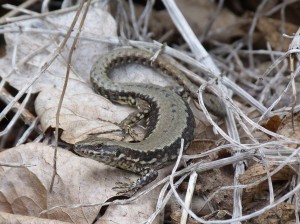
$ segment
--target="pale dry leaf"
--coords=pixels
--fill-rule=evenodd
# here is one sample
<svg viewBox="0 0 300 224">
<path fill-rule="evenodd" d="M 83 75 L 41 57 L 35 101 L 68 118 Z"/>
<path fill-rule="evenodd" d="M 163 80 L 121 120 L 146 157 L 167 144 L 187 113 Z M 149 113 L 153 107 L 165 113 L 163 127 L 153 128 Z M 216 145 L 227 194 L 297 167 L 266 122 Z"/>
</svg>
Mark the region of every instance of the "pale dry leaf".
<svg viewBox="0 0 300 224">
<path fill-rule="evenodd" d="M 0 223 L 13 224 L 13 223 L 20 224 L 20 223 L 25 224 L 70 224 L 70 222 L 65 222 L 56 220 L 52 220 L 48 219 L 35 217 L 31 216 L 12 214 L 8 213 L 0 212 Z"/>
<path fill-rule="evenodd" d="M 5 33 L 6 47 L 7 55 L 0 60 L 1 69 L 0 76 L 5 79 L 14 87 L 19 90 L 38 73 L 43 65 L 48 62 L 50 54 L 55 54 L 59 44 L 62 40 L 75 16 L 75 12 L 71 12 L 62 15 L 50 16 L 45 20 L 27 20 L 10 25 L 9 28 L 16 31 Z M 71 78 L 81 78 L 85 80 L 89 80 L 89 72 L 91 65 L 96 59 L 95 55 L 99 55 L 103 52 L 107 51 L 108 45 L 103 43 L 85 40 L 79 40 L 80 44 L 77 46 L 73 56 Z M 80 35 L 87 37 L 93 38 L 116 35 L 116 24 L 110 14 L 92 5 L 87 16 L 84 28 Z M 73 38 L 71 38 L 62 52 L 51 65 L 47 70 L 33 85 L 33 92 L 41 91 L 45 88 L 61 88 L 66 71 L 66 60 Z M 17 47 L 15 64 L 12 60 L 13 53 L 15 47 Z M 34 55 L 24 64 L 23 60 L 30 55 Z M 74 28 L 73 35 L 78 31 Z"/>
<path fill-rule="evenodd" d="M 133 110 L 127 107 L 118 106 L 113 104 L 105 98 L 94 93 L 90 87 L 86 84 L 77 80 L 69 80 L 68 88 L 65 96 L 60 115 L 60 128 L 64 130 L 61 138 L 65 141 L 72 144 L 87 137 L 88 134 L 97 133 L 109 133 L 101 136 L 104 137 L 109 137 L 121 140 L 122 136 L 122 132 L 117 123 L 120 123 Z M 35 104 L 35 108 L 41 122 L 43 130 L 46 130 L 50 127 L 54 128 L 55 126 L 56 113 L 59 100 L 61 93 L 61 89 L 49 89 L 40 93 L 36 99 Z"/>
<path fill-rule="evenodd" d="M 111 189 L 117 181 L 127 181 L 126 176 L 127 172 L 104 165 L 96 161 L 76 156 L 72 153 L 58 148 L 57 174 L 53 189 L 54 193 L 49 193 L 49 189 L 53 168 L 53 158 L 54 148 L 40 143 L 31 143 L 13 148 L 0 153 L 0 161 L 4 162 L 27 163 L 35 166 L 18 168 L 6 167 L 0 167 L 0 211 L 9 213 L 57 220 L 74 223 L 91 223 L 97 215 L 100 207 L 96 206 L 80 208 L 58 208 L 46 214 L 39 216 L 42 211 L 58 205 L 68 205 L 98 203 L 103 203 L 110 197 L 117 193 Z M 141 223 L 146 220 L 155 209 L 156 200 L 152 193 L 146 199 L 142 197 L 141 199 L 127 205 L 115 205 L 108 208 L 104 219 L 119 221 L 121 223 L 132 223 L 134 219 L 136 223 Z M 140 206 L 141 202 L 143 199 L 143 206 Z"/>
</svg>

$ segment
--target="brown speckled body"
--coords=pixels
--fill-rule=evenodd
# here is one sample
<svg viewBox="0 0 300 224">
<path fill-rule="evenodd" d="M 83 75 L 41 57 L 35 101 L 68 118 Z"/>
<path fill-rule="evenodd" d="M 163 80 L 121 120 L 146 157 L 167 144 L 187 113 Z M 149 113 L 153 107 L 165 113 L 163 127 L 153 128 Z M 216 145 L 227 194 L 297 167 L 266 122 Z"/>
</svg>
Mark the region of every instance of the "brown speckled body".
<svg viewBox="0 0 300 224">
<path fill-rule="evenodd" d="M 190 88 L 185 88 L 188 92 L 192 85 L 188 79 L 177 69 L 160 56 L 151 63 L 151 58 L 153 54 L 142 50 L 129 48 L 121 48 L 104 54 L 93 66 L 91 72 L 91 82 L 95 91 L 114 102 L 124 102 L 136 107 L 137 99 L 145 101 L 149 104 L 150 108 L 148 116 L 147 136 L 143 141 L 132 143 L 92 137 L 75 144 L 75 151 L 83 156 L 91 158 L 112 166 L 131 171 L 146 176 L 141 178 L 125 190 L 136 190 L 154 179 L 157 174 L 156 170 L 166 165 L 171 161 L 177 158 L 181 143 L 181 139 L 184 139 L 184 149 L 188 146 L 193 139 L 195 124 L 193 115 L 188 105 L 179 95 L 167 88 L 154 85 L 137 83 L 118 83 L 111 80 L 108 75 L 111 70 L 120 65 L 135 63 L 141 64 L 155 69 L 171 76 L 182 85 Z"/>
</svg>

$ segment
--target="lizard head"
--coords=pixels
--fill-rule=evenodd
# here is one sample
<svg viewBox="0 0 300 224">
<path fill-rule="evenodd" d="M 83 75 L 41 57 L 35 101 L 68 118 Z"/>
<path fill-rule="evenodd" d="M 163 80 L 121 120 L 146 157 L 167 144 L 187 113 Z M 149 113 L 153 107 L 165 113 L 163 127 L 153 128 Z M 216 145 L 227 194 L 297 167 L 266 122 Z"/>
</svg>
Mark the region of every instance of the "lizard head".
<svg viewBox="0 0 300 224">
<path fill-rule="evenodd" d="M 112 144 L 116 141 L 112 140 L 103 138 L 92 137 L 90 137 L 82 141 L 75 143 L 74 147 L 74 151 L 78 154 L 84 157 L 90 158 L 109 165 L 113 165 L 115 163 L 119 160 L 121 155 L 119 147 L 115 144 Z"/>
</svg>

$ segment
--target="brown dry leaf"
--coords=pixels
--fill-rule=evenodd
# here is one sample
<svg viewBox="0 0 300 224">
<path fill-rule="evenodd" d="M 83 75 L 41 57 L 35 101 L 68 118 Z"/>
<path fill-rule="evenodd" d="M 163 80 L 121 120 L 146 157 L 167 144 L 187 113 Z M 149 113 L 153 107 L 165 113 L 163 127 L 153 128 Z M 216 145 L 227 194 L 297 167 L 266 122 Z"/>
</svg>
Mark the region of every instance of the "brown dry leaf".
<svg viewBox="0 0 300 224">
<path fill-rule="evenodd" d="M 262 125 L 263 127 L 275 133 L 276 133 L 276 132 L 278 129 L 281 123 L 282 118 L 281 120 L 280 116 L 276 115 L 275 115 L 270 118 L 269 119 L 266 123 Z"/>
<path fill-rule="evenodd" d="M 290 116 L 285 117 L 282 121 L 281 124 L 278 129 L 277 133 L 292 139 L 300 139 L 300 115 L 299 113 L 295 115 L 294 120 L 294 126 L 292 122 L 292 117 Z M 289 147 L 295 148 L 299 147 L 295 144 L 290 144 Z"/>
<path fill-rule="evenodd" d="M 217 210 L 215 211 L 210 214 L 203 217 L 206 220 L 221 220 L 228 219 L 232 218 L 232 214 L 226 210 Z"/>
<path fill-rule="evenodd" d="M 200 194 L 204 194 L 208 196 L 211 194 L 216 192 L 220 187 L 224 186 L 228 186 L 232 185 L 232 176 L 228 175 L 228 171 L 226 172 L 223 170 L 229 167 L 225 167 L 224 169 L 215 169 L 201 174 L 201 179 L 198 180 L 196 187 L 196 191 Z M 232 207 L 232 203 L 233 203 L 231 195 L 232 195 L 232 190 L 222 190 L 217 192 L 214 196 L 211 201 L 214 206 L 219 210 L 230 208 Z"/>
<path fill-rule="evenodd" d="M 243 184 L 249 184 L 259 180 L 267 175 L 267 173 L 263 165 L 261 164 L 255 164 L 247 169 L 240 177 L 239 179 L 242 185 Z M 289 180 L 292 176 L 294 174 L 292 170 L 289 166 L 285 166 L 278 172 L 272 176 L 272 180 Z M 269 172 L 271 172 L 279 165 L 276 165 L 268 164 Z M 255 186 L 258 187 L 260 186 Z"/>
<path fill-rule="evenodd" d="M 220 187 L 224 186 L 228 186 L 232 185 L 232 175 L 228 174 L 228 167 L 221 169 L 215 169 L 205 172 L 201 174 L 201 178 L 198 178 L 197 181 L 194 194 L 195 194 L 194 200 L 198 202 L 198 206 L 193 206 L 193 210 L 196 210 L 204 204 L 204 202 L 200 203 L 201 199 L 196 196 L 198 195 L 205 195 L 207 199 L 213 193 L 214 195 L 210 202 L 214 207 L 215 209 L 222 210 L 231 207 L 233 202 L 231 198 L 232 198 L 232 190 L 220 190 L 219 192 Z M 188 183 L 184 181 L 180 186 L 180 192 L 186 192 Z M 201 216 L 209 214 L 211 211 L 205 208 L 205 209 L 201 210 Z M 214 193 L 217 191 L 218 191 L 215 195 Z"/>
<path fill-rule="evenodd" d="M 197 120 L 197 126 L 195 130 L 195 136 L 193 141 L 185 153 L 185 154 L 192 155 L 202 153 L 211 149 L 217 146 L 218 142 L 219 139 L 220 141 L 220 136 L 213 132 L 212 127 L 211 125 L 206 123 L 205 118 L 201 118 L 204 120 Z M 198 110 L 195 115 L 196 119 L 197 119 L 198 115 L 201 114 Z"/>
<path fill-rule="evenodd" d="M 102 203 L 117 192 L 111 189 L 115 184 L 116 181 L 127 181 L 126 176 L 127 172 L 101 164 L 96 161 L 76 156 L 72 153 L 58 148 L 57 173 L 54 185 L 54 192 L 49 194 L 49 187 L 53 169 L 53 148 L 40 143 L 32 143 L 10 149 L 0 153 L 0 161 L 9 163 L 30 164 L 34 166 L 17 168 L 9 167 L 0 167 L 0 211 L 9 213 L 57 220 L 74 223 L 91 223 L 97 215 L 100 207 L 96 206 L 77 208 L 57 208 L 46 214 L 39 215 L 39 213 L 54 206 L 63 205 L 69 206 L 78 204 Z M 117 220 L 121 223 L 143 223 L 152 213 L 155 209 L 156 203 L 156 197 L 153 196 L 152 193 L 130 204 L 121 206 L 115 205 L 108 208 L 105 215 L 102 220 Z M 143 206 L 141 206 L 141 200 L 143 200 Z"/>
<path fill-rule="evenodd" d="M 291 204 L 283 202 L 272 209 L 271 209 L 267 211 L 261 215 L 255 218 L 251 219 L 251 223 L 254 224 L 259 224 L 282 223 L 286 223 L 290 221 L 294 221 L 295 219 L 295 206 Z"/>
<path fill-rule="evenodd" d="M 210 39 L 218 40 L 222 42 L 227 42 L 233 38 L 244 35 L 244 31 L 240 29 L 241 24 L 238 24 L 237 21 L 242 21 L 242 19 L 235 16 L 232 12 L 227 10 L 224 6 L 218 15 L 214 15 L 217 10 L 217 6 L 210 1 L 202 0 L 180 0 L 176 2 L 181 11 L 191 27 L 197 36 L 201 36 L 204 32 L 207 26 L 207 22 L 211 20 L 213 14 L 216 19 L 210 29 L 208 34 Z M 198 22 L 200 21 L 207 21 L 205 22 Z"/>
<path fill-rule="evenodd" d="M 241 29 L 242 24 L 237 23 L 237 21 L 242 21 L 242 19 L 238 17 L 230 11 L 223 7 L 219 15 L 214 14 L 217 10 L 216 4 L 210 2 L 205 0 L 177 0 L 176 3 L 183 14 L 185 18 L 197 36 L 201 37 L 206 30 L 208 22 L 212 19 L 212 14 L 216 19 L 212 26 L 209 30 L 210 39 L 218 40 L 222 42 L 229 42 L 232 38 L 236 38 L 244 35 L 245 32 Z M 168 34 L 167 42 L 177 42 L 180 35 L 177 30 L 168 13 L 167 10 L 153 10 L 149 22 L 149 31 L 155 35 L 153 39 L 157 39 Z M 135 5 L 137 17 L 143 12 L 144 6 Z"/>
<path fill-rule="evenodd" d="M 292 139 L 300 139 L 300 135 L 299 120 L 300 122 L 299 114 L 296 114 L 294 120 L 294 131 L 293 128 L 291 116 L 288 116 L 281 120 L 280 118 L 275 118 L 275 122 L 273 120 L 269 121 L 275 123 L 275 129 L 277 128 L 277 133 Z M 250 184 L 261 179 L 266 177 L 267 173 L 263 165 L 261 164 L 255 164 L 247 169 L 245 173 L 240 176 L 240 180 L 241 184 Z M 254 197 L 264 198 L 268 197 L 268 189 L 269 187 L 266 179 L 264 181 L 250 188 L 247 188 L 244 197 L 244 201 L 252 201 Z M 292 165 L 284 167 L 278 172 L 271 177 L 274 185 L 276 185 L 275 181 L 282 181 L 284 182 L 291 179 L 294 173 Z M 271 172 L 279 166 L 272 162 L 268 164 L 269 172 Z M 290 149 L 299 147 L 295 144 L 289 144 Z M 280 123 L 279 128 L 278 123 Z M 280 187 L 280 182 L 278 186 Z M 297 168 L 294 169 L 297 170 Z M 276 186 L 273 187 L 276 188 Z"/>
<path fill-rule="evenodd" d="M 256 209 L 257 206 L 261 204 L 269 198 L 269 188 L 268 179 L 266 179 L 252 186 L 248 186 L 245 190 L 243 196 L 243 202 L 246 210 Z M 266 170 L 262 164 L 255 164 L 247 169 L 239 178 L 241 184 L 245 185 L 254 183 L 254 182 L 258 181 L 263 178 L 266 178 L 267 174 Z M 293 169 L 289 166 L 285 166 L 276 173 L 271 177 L 274 191 L 276 192 L 277 189 L 281 189 L 284 184 L 291 179 L 294 174 Z M 269 172 L 271 172 L 279 166 L 275 164 L 268 164 Z"/>
<path fill-rule="evenodd" d="M 205 200 L 202 195 L 198 195 L 195 193 L 194 193 L 190 208 L 193 210 L 191 211 L 199 211 L 201 208 L 201 214 L 195 213 L 199 216 L 201 216 L 204 214 L 208 214 L 210 211 L 211 213 L 211 208 L 208 206 L 203 207 L 206 201 Z M 180 223 L 181 215 L 182 217 L 182 208 L 175 197 L 173 195 L 170 200 L 170 219 L 173 221 L 170 223 Z M 191 224 L 194 223 L 198 223 L 200 222 L 196 222 L 196 220 L 191 217 L 190 216 L 187 223 Z M 186 197 L 185 196 L 183 193 L 179 196 L 182 198 Z"/>
<path fill-rule="evenodd" d="M 261 206 L 264 203 L 268 203 L 269 197 L 269 188 L 270 188 L 267 177 L 268 174 L 264 166 L 261 164 L 256 163 L 248 168 L 240 177 L 239 180 L 241 184 L 246 185 L 255 183 L 254 185 L 248 186 L 245 188 L 243 196 L 243 204 L 245 205 L 244 210 L 256 210 L 257 206 Z M 287 182 L 292 180 L 293 175 L 295 175 L 295 171 L 297 168 L 293 169 L 292 165 L 282 167 L 278 172 L 277 172 L 271 176 L 273 190 L 277 194 L 276 192 L 281 192 L 283 187 L 285 186 Z M 271 163 L 273 162 L 268 162 L 268 169 L 269 173 L 275 170 L 278 166 L 277 162 Z"/>
<path fill-rule="evenodd" d="M 276 50 L 280 51 L 281 50 L 286 51 L 290 48 L 289 47 L 291 40 L 289 39 L 283 38 L 281 29 L 282 25 L 281 21 L 275 19 L 269 18 L 261 18 L 258 20 L 257 27 L 258 29 L 261 33 L 263 37 L 264 38 L 269 42 L 274 50 Z M 284 24 L 285 30 L 287 34 L 292 34 L 296 32 L 298 28 L 298 26 L 285 22 Z"/>
</svg>

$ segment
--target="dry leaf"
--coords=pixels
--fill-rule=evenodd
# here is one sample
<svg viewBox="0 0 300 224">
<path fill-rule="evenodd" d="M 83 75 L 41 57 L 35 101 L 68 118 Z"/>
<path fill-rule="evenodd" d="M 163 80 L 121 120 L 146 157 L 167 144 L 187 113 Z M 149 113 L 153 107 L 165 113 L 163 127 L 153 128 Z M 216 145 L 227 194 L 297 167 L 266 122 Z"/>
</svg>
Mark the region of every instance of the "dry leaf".
<svg viewBox="0 0 300 224">
<path fill-rule="evenodd" d="M 64 130 L 61 138 L 65 141 L 73 144 L 87 137 L 88 134 L 95 133 L 111 133 L 101 136 L 105 137 L 109 137 L 121 140 L 122 136 L 122 130 L 114 123 L 118 123 L 127 117 L 132 110 L 126 107 L 117 106 L 113 104 L 105 98 L 95 94 L 89 86 L 76 80 L 70 80 L 63 104 L 60 116 L 60 128 Z M 61 94 L 61 90 L 50 89 L 41 92 L 36 99 L 35 104 L 36 111 L 40 118 L 43 129 L 46 130 L 50 127 L 55 127 L 56 114 L 59 98 Z"/>
<path fill-rule="evenodd" d="M 262 126 L 267 129 L 275 133 L 276 133 L 277 129 L 278 130 L 280 123 L 281 125 L 281 121 L 282 119 L 277 115 L 272 116 L 265 124 L 262 125 Z"/>
<path fill-rule="evenodd" d="M 38 218 L 33 216 L 25 216 L 13 214 L 8 213 L 0 212 L 0 223 L 12 224 L 13 223 L 31 224 L 35 223 L 42 224 L 70 224 L 70 222 L 66 222 L 55 220 L 46 219 L 42 218 Z"/>
<path fill-rule="evenodd" d="M 295 115 L 294 116 L 294 124 L 293 124 L 291 116 L 288 116 L 283 119 L 280 126 L 279 127 L 277 133 L 292 139 L 300 139 L 300 115 L 299 113 Z M 299 146 L 296 144 L 289 144 L 289 147 L 293 148 L 297 148 Z"/>
<path fill-rule="evenodd" d="M 255 164 L 247 169 L 240 177 L 239 179 L 242 185 L 243 184 L 249 184 L 259 180 L 262 178 L 266 177 L 267 173 L 263 165 L 261 164 Z M 278 172 L 272 176 L 272 179 L 273 181 L 278 180 L 289 180 L 294 174 L 292 170 L 289 166 L 286 166 Z M 278 165 L 268 164 L 269 172 L 271 172 L 278 167 Z M 257 190 L 258 192 L 261 188 L 259 186 L 255 186 L 254 188 L 258 188 Z M 263 181 L 266 182 L 267 180 Z"/>
<path fill-rule="evenodd" d="M 117 181 L 129 181 L 126 179 L 128 172 L 107 166 L 92 160 L 76 156 L 72 153 L 58 148 L 57 173 L 54 185 L 54 192 L 49 194 L 49 187 L 53 169 L 53 148 L 40 143 L 31 143 L 7 150 L 0 154 L 0 161 L 10 163 L 31 164 L 31 167 L 23 167 L 19 168 L 5 167 L 0 167 L 0 211 L 15 214 L 59 220 L 62 221 L 76 223 L 91 223 L 97 215 L 100 207 L 96 206 L 77 208 L 57 208 L 46 214 L 39 215 L 40 212 L 55 206 L 62 205 L 69 206 L 79 204 L 102 203 L 117 192 L 111 189 Z M 115 205 L 108 208 L 105 215 L 102 219 L 113 220 L 123 223 L 142 223 L 155 211 L 156 201 L 155 192 L 154 192 L 128 205 Z M 143 206 L 141 206 L 141 200 L 143 200 Z"/>
<path fill-rule="evenodd" d="M 269 18 L 261 18 L 258 20 L 257 27 L 258 29 L 261 33 L 263 37 L 264 38 L 269 42 L 274 50 L 282 50 L 287 51 L 289 47 L 289 45 L 291 41 L 290 39 L 283 38 L 282 34 L 282 25 L 281 21 L 275 19 Z M 286 33 L 291 34 L 295 33 L 297 31 L 298 27 L 290 23 L 285 22 L 284 24 Z"/>
<path fill-rule="evenodd" d="M 223 42 L 227 42 L 234 38 L 244 35 L 244 31 L 240 29 L 241 24 L 238 24 L 237 21 L 241 22 L 242 20 L 241 18 L 237 18 L 232 12 L 223 7 L 219 14 L 215 14 L 217 10 L 217 6 L 211 2 L 204 0 L 181 0 L 176 2 L 178 5 L 184 16 L 193 30 L 197 36 L 201 36 L 205 31 L 206 27 L 211 19 L 216 18 L 209 30 L 209 39 L 217 40 Z"/>
<path fill-rule="evenodd" d="M 294 221 L 295 219 L 295 206 L 291 204 L 283 202 L 272 209 L 271 209 L 267 211 L 261 215 L 252 219 L 251 222 L 253 224 L 259 224 L 282 223 L 286 223 L 289 221 Z"/>
<path fill-rule="evenodd" d="M 0 60 L 1 69 L 0 76 L 5 78 L 12 86 L 19 90 L 39 72 L 44 63 L 48 61 L 50 55 L 57 53 L 58 44 L 53 35 L 66 34 L 67 30 L 74 18 L 75 12 L 71 12 L 62 15 L 48 16 L 46 20 L 28 20 L 18 23 L 18 27 L 9 27 L 12 29 L 24 31 L 19 34 L 12 32 L 5 33 L 7 55 Z M 94 41 L 80 39 L 72 58 L 72 67 L 71 78 L 88 80 L 91 64 L 98 58 L 94 56 L 106 51 L 108 45 Z M 81 37 L 98 38 L 105 36 L 116 36 L 116 24 L 112 17 L 106 12 L 101 10 L 97 7 L 91 7 L 88 14 L 83 31 L 81 33 Z M 61 88 L 66 71 L 66 59 L 73 41 L 69 41 L 63 51 L 40 78 L 33 83 L 32 87 L 34 92 L 42 91 L 46 88 Z M 12 57 L 15 47 L 18 47 L 16 52 L 16 64 L 13 64 Z M 25 59 L 30 55 L 35 55 L 23 64 Z M 75 28 L 73 32 L 78 30 Z M 54 34 L 50 35 L 52 31 Z"/>
</svg>

